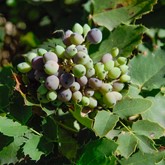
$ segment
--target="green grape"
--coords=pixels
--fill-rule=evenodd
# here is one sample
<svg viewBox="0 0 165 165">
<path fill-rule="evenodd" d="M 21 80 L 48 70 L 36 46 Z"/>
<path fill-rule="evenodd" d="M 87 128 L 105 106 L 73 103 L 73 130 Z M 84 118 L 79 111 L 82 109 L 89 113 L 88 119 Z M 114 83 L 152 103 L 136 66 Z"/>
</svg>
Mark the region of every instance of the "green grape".
<svg viewBox="0 0 165 165">
<path fill-rule="evenodd" d="M 84 39 L 82 35 L 78 33 L 72 33 L 70 37 L 70 39 L 71 43 L 75 45 L 79 45 L 83 43 L 84 41 Z"/>
<path fill-rule="evenodd" d="M 58 58 L 56 54 L 52 52 L 46 52 L 43 56 L 43 61 L 46 62 L 50 60 L 58 62 Z"/>
<path fill-rule="evenodd" d="M 112 61 L 109 61 L 105 63 L 104 64 L 104 68 L 106 71 L 110 71 L 113 67 L 114 69 L 114 63 L 115 65 L 114 61 L 110 60 Z"/>
<path fill-rule="evenodd" d="M 17 67 L 18 71 L 22 73 L 26 73 L 30 71 L 32 68 L 30 64 L 26 62 L 22 62 L 18 64 Z"/>
<path fill-rule="evenodd" d="M 83 65 L 87 68 L 93 68 L 94 66 L 93 61 L 89 56 L 89 61 L 85 64 Z"/>
<path fill-rule="evenodd" d="M 108 73 L 108 77 L 112 79 L 116 79 L 117 78 L 121 75 L 121 70 L 117 67 L 115 67 L 111 69 Z"/>
<path fill-rule="evenodd" d="M 83 77 L 77 78 L 77 82 L 81 85 L 79 86 L 85 86 L 87 84 L 88 80 L 86 76 L 81 76 Z"/>
<path fill-rule="evenodd" d="M 119 67 L 120 65 L 116 59 L 114 65 L 116 66 L 114 67 Z"/>
<path fill-rule="evenodd" d="M 89 98 L 85 96 L 82 96 L 81 103 L 83 106 L 88 106 L 90 102 Z"/>
<path fill-rule="evenodd" d="M 88 106 L 93 109 L 93 108 L 97 107 L 98 102 L 97 101 L 94 97 L 89 97 L 89 105 Z"/>
<path fill-rule="evenodd" d="M 131 78 L 130 77 L 129 75 L 125 74 L 124 74 L 120 77 L 120 81 L 123 82 L 129 82 Z"/>
<path fill-rule="evenodd" d="M 41 95 L 45 95 L 48 91 L 48 90 L 44 84 L 42 84 L 38 87 L 37 92 L 38 93 Z"/>
<path fill-rule="evenodd" d="M 79 23 L 75 23 L 73 27 L 72 31 L 80 34 L 83 34 L 83 28 Z"/>
<path fill-rule="evenodd" d="M 78 65 L 74 65 L 72 69 L 73 73 L 75 77 L 79 78 L 85 75 L 86 73 L 86 68 L 81 64 L 76 64 Z"/>
<path fill-rule="evenodd" d="M 108 73 L 109 72 L 104 70 L 102 71 L 97 73 L 97 77 L 101 80 L 104 80 L 106 77 Z"/>
<path fill-rule="evenodd" d="M 101 62 L 99 62 L 94 65 L 94 66 L 96 73 L 96 74 L 100 72 L 104 71 L 104 64 Z"/>
<path fill-rule="evenodd" d="M 64 57 L 64 53 L 65 51 L 64 47 L 60 46 L 61 45 L 56 45 L 54 50 L 57 55 L 59 58 L 63 58 Z"/>
<path fill-rule="evenodd" d="M 87 63 L 88 61 L 89 63 L 89 55 L 83 52 L 84 51 L 81 51 L 77 52 L 77 53 L 74 57 L 73 61 L 75 62 L 73 63 L 79 64 L 83 64 L 83 65 Z"/>
<path fill-rule="evenodd" d="M 55 91 L 49 91 L 46 96 L 49 101 L 53 101 L 57 99 L 57 92 Z"/>
<path fill-rule="evenodd" d="M 103 55 L 101 59 L 101 62 L 104 64 L 110 61 L 112 61 L 113 58 L 111 54 L 109 53 L 107 53 Z"/>
<path fill-rule="evenodd" d="M 118 101 L 122 99 L 122 97 L 121 93 L 120 93 L 116 91 L 112 91 L 111 93 L 115 96 L 117 102 Z"/>
<path fill-rule="evenodd" d="M 88 54 L 88 51 L 86 47 L 84 46 L 86 45 L 77 45 L 76 48 L 78 52 L 81 51 L 87 54 Z"/>
<path fill-rule="evenodd" d="M 38 48 L 37 51 L 37 52 L 39 56 L 42 56 L 48 51 L 42 48 Z"/>
<path fill-rule="evenodd" d="M 104 94 L 108 92 L 112 91 L 112 85 L 109 83 L 102 83 L 102 85 L 99 90 L 102 94 Z"/>
<path fill-rule="evenodd" d="M 92 29 L 88 32 L 86 37 L 89 43 L 93 44 L 97 44 L 101 42 L 102 38 L 102 33 L 98 28 L 94 28 Z"/>
<path fill-rule="evenodd" d="M 80 90 L 80 84 L 79 83 L 75 81 L 75 83 L 74 81 L 70 87 L 71 91 L 74 92 Z"/>
<path fill-rule="evenodd" d="M 115 57 L 119 54 L 119 49 L 117 47 L 113 47 L 115 48 L 112 48 L 111 53 L 112 56 Z"/>
<path fill-rule="evenodd" d="M 130 68 L 125 64 L 121 65 L 119 67 L 121 71 L 122 74 L 124 74 L 128 72 L 128 68 Z"/>
<path fill-rule="evenodd" d="M 114 91 L 118 91 L 118 92 L 122 90 L 124 87 L 124 83 L 119 82 L 115 82 L 112 84 L 113 88 Z"/>
<path fill-rule="evenodd" d="M 36 56 L 37 58 L 37 53 L 31 52 L 28 53 L 24 55 L 25 59 L 26 62 L 31 63 L 32 63 L 32 61 Z"/>
<path fill-rule="evenodd" d="M 86 36 L 91 29 L 91 28 L 88 24 L 84 24 L 83 29 L 83 34 L 85 38 Z"/>
<path fill-rule="evenodd" d="M 106 105 L 106 106 L 111 107 L 115 104 L 116 104 L 116 100 L 117 102 L 116 97 L 113 92 L 109 92 L 104 95 L 103 96 L 103 100 Z"/>
<path fill-rule="evenodd" d="M 76 91 L 72 93 L 72 100 L 77 103 L 81 102 L 82 98 L 82 93 L 80 91 Z"/>
<path fill-rule="evenodd" d="M 51 102 L 47 99 L 46 95 L 42 95 L 38 93 L 37 94 L 37 99 L 40 100 L 38 101 L 42 103 L 46 103 Z"/>
<path fill-rule="evenodd" d="M 85 88 L 84 92 L 85 96 L 89 97 L 93 96 L 95 91 L 91 88 Z"/>
<path fill-rule="evenodd" d="M 65 57 L 69 59 L 73 58 L 75 56 L 77 52 L 76 45 L 75 45 L 71 44 L 73 45 L 68 46 L 65 51 Z"/>
<path fill-rule="evenodd" d="M 103 82 L 100 80 L 96 78 L 89 78 L 89 79 L 88 83 L 89 87 L 93 88 L 94 90 L 98 90 L 102 85 Z"/>
<path fill-rule="evenodd" d="M 44 66 L 44 70 L 48 75 L 52 75 L 56 73 L 57 73 L 57 72 L 59 68 L 59 66 L 57 62 L 50 60 L 46 62 Z"/>
<path fill-rule="evenodd" d="M 127 58 L 125 57 L 118 57 L 117 62 L 121 65 L 126 64 L 127 60 Z"/>
<path fill-rule="evenodd" d="M 89 78 L 95 75 L 95 69 L 93 68 L 88 68 L 86 71 L 86 77 Z"/>
</svg>

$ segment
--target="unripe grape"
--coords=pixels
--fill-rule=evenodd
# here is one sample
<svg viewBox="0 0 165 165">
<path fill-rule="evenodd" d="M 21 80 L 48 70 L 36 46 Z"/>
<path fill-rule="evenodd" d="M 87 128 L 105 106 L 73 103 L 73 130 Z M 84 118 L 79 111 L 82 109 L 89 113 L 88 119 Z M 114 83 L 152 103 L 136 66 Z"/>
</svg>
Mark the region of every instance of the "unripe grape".
<svg viewBox="0 0 165 165">
<path fill-rule="evenodd" d="M 26 73 L 30 71 L 32 68 L 30 64 L 26 62 L 22 62 L 18 64 L 17 67 L 18 71 L 22 73 Z"/>
<path fill-rule="evenodd" d="M 97 73 L 97 77 L 101 80 L 104 80 L 106 77 L 108 73 L 109 72 L 104 70 L 102 71 Z"/>
<path fill-rule="evenodd" d="M 94 95 L 94 98 L 98 99 L 96 100 L 101 100 L 103 96 L 101 92 L 99 91 L 95 91 L 93 97 Z"/>
<path fill-rule="evenodd" d="M 112 61 L 109 61 L 105 63 L 104 62 L 104 67 L 106 71 L 110 71 L 113 67 L 114 69 L 114 61 L 110 60 Z"/>
<path fill-rule="evenodd" d="M 111 54 L 109 53 L 107 53 L 103 55 L 101 59 L 101 62 L 104 64 L 112 60 L 113 58 Z"/>
<path fill-rule="evenodd" d="M 87 68 L 93 68 L 94 66 L 92 59 L 89 57 L 89 61 L 85 64 L 83 65 Z"/>
<path fill-rule="evenodd" d="M 88 54 L 85 53 L 81 51 L 77 52 L 77 53 L 74 57 L 73 61 L 75 62 L 73 63 L 79 64 L 83 64 L 83 65 L 87 63 L 88 61 L 89 63 L 89 59 L 90 59 Z"/>
<path fill-rule="evenodd" d="M 70 38 L 71 34 L 72 34 L 74 33 L 70 30 L 67 30 L 64 35 L 63 38 L 63 43 L 67 46 L 71 45 L 72 44 Z"/>
<path fill-rule="evenodd" d="M 97 103 L 98 104 L 96 99 L 92 97 L 89 97 L 89 105 L 88 106 L 93 109 L 93 108 L 97 107 Z"/>
<path fill-rule="evenodd" d="M 121 93 L 120 93 L 116 91 L 112 91 L 111 93 L 115 96 L 117 102 L 118 101 L 122 99 L 122 97 Z"/>
<path fill-rule="evenodd" d="M 59 58 L 63 58 L 64 57 L 64 53 L 65 51 L 64 47 L 60 46 L 61 45 L 56 45 L 54 50 L 57 55 Z"/>
<path fill-rule="evenodd" d="M 74 66 L 73 66 L 72 70 L 75 77 L 79 78 L 85 75 L 86 73 L 86 69 L 82 64 L 78 64 Z"/>
<path fill-rule="evenodd" d="M 34 58 L 33 57 L 32 64 L 32 68 L 35 70 L 42 70 L 44 66 L 43 57 L 44 56 L 38 56 Z"/>
<path fill-rule="evenodd" d="M 72 44 L 73 45 L 68 46 L 65 51 L 65 57 L 69 59 L 74 57 L 76 55 L 77 51 L 76 46 Z"/>
<path fill-rule="evenodd" d="M 85 96 L 82 96 L 81 104 L 84 106 L 88 106 L 90 102 L 89 98 Z"/>
<path fill-rule="evenodd" d="M 91 88 L 86 88 L 84 91 L 85 96 L 90 97 L 94 95 L 94 90 Z"/>
<path fill-rule="evenodd" d="M 111 92 L 109 92 L 104 95 L 103 96 L 103 100 L 106 105 L 106 106 L 111 107 L 115 104 L 116 104 L 116 100 L 117 102 L 115 94 Z"/>
<path fill-rule="evenodd" d="M 119 54 L 119 49 L 117 47 L 113 47 L 115 48 L 112 48 L 111 53 L 112 56 L 115 57 Z"/>
<path fill-rule="evenodd" d="M 127 60 L 127 58 L 125 57 L 118 57 L 118 59 L 117 60 L 120 65 L 126 64 Z"/>
<path fill-rule="evenodd" d="M 42 84 L 38 87 L 37 92 L 38 93 L 41 95 L 45 95 L 46 94 L 48 90 L 45 86 L 46 85 Z"/>
<path fill-rule="evenodd" d="M 101 86 L 103 82 L 100 80 L 96 78 L 90 78 L 88 82 L 89 86 L 90 87 L 94 89 L 95 90 L 99 89 Z"/>
<path fill-rule="evenodd" d="M 64 90 L 60 90 L 58 93 L 58 99 L 64 102 L 67 102 L 71 100 L 72 94 L 71 90 L 69 89 L 62 89 Z"/>
<path fill-rule="evenodd" d="M 65 73 L 67 72 L 63 73 L 60 77 L 60 83 L 64 88 L 68 88 L 72 86 L 71 85 L 74 83 L 75 79 L 74 76 L 70 73 Z"/>
<path fill-rule="evenodd" d="M 49 91 L 46 96 L 49 101 L 53 101 L 57 99 L 57 92 L 55 91 Z"/>
<path fill-rule="evenodd" d="M 86 47 L 84 46 L 86 45 L 77 45 L 76 48 L 78 52 L 81 51 L 87 54 L 88 54 L 88 51 Z"/>
<path fill-rule="evenodd" d="M 71 91 L 74 92 L 80 90 L 80 84 L 77 82 L 73 82 L 71 86 L 70 87 Z"/>
<path fill-rule="evenodd" d="M 72 31 L 80 34 L 83 34 L 83 28 L 79 23 L 75 23 L 72 30 L 74 30 Z"/>
<path fill-rule="evenodd" d="M 90 78 L 91 77 L 95 75 L 95 69 L 93 68 L 88 68 L 86 71 L 86 77 Z"/>
<path fill-rule="evenodd" d="M 124 74 L 128 72 L 128 68 L 129 68 L 127 65 L 123 64 L 124 65 L 120 65 L 119 67 L 121 71 L 122 74 Z"/>
<path fill-rule="evenodd" d="M 37 51 L 37 52 L 39 56 L 42 56 L 48 51 L 42 48 L 38 48 Z"/>
<path fill-rule="evenodd" d="M 58 89 L 59 85 L 59 80 L 57 76 L 53 75 L 52 75 L 50 76 L 49 76 L 46 78 L 45 85 L 47 88 L 47 89 L 51 90 L 55 90 Z"/>
<path fill-rule="evenodd" d="M 81 85 L 79 86 L 85 86 L 87 84 L 88 80 L 86 76 L 81 76 L 83 77 L 77 78 L 77 82 Z"/>
<path fill-rule="evenodd" d="M 111 69 L 108 73 L 108 77 L 112 79 L 116 79 L 117 78 L 121 75 L 121 70 L 117 67 L 115 67 Z"/>
<path fill-rule="evenodd" d="M 112 86 L 113 86 L 113 90 L 115 91 L 119 91 L 118 92 L 122 90 L 124 87 L 124 83 L 118 82 L 114 82 Z"/>
<path fill-rule="evenodd" d="M 102 83 L 102 85 L 99 90 L 102 94 L 104 94 L 108 92 L 112 91 L 112 85 L 109 83 Z"/>
<path fill-rule="evenodd" d="M 78 103 L 81 102 L 82 98 L 82 93 L 80 91 L 76 91 L 74 92 L 73 92 L 72 96 L 72 100 Z"/>
<path fill-rule="evenodd" d="M 91 28 L 88 24 L 84 24 L 83 29 L 83 34 L 85 38 L 86 36 L 91 29 Z"/>
<path fill-rule="evenodd" d="M 56 54 L 52 52 L 46 52 L 43 56 L 43 61 L 46 62 L 50 60 L 57 62 L 58 62 L 58 58 Z"/>
<path fill-rule="evenodd" d="M 52 75 L 56 73 L 57 73 L 57 72 L 59 68 L 59 66 L 57 62 L 50 60 L 46 62 L 44 66 L 44 70 L 48 75 Z"/>
<path fill-rule="evenodd" d="M 82 35 L 78 33 L 72 33 L 70 37 L 70 39 L 71 43 L 75 45 L 79 45 L 83 43 L 84 41 L 84 39 Z"/>
<path fill-rule="evenodd" d="M 117 60 L 113 61 L 115 62 L 114 65 L 115 67 L 119 67 L 120 65 Z"/>
<path fill-rule="evenodd" d="M 38 101 L 42 103 L 46 103 L 51 102 L 47 99 L 46 95 L 42 95 L 38 93 L 37 94 L 37 99 L 40 100 Z"/>
<path fill-rule="evenodd" d="M 124 74 L 120 77 L 120 81 L 123 82 L 129 82 L 131 78 L 130 77 L 129 75 Z"/>
<path fill-rule="evenodd" d="M 94 28 L 90 30 L 87 34 L 87 40 L 92 44 L 97 44 L 101 42 L 102 38 L 102 33 L 98 28 Z"/>
<path fill-rule="evenodd" d="M 37 53 L 31 52 L 28 53 L 24 55 L 25 59 L 26 62 L 31 63 L 32 63 L 32 61 L 36 56 L 37 58 Z"/>
<path fill-rule="evenodd" d="M 94 67 L 96 72 L 96 74 L 102 71 L 104 71 L 104 64 L 101 62 L 97 62 L 99 63 L 96 63 Z"/>
</svg>

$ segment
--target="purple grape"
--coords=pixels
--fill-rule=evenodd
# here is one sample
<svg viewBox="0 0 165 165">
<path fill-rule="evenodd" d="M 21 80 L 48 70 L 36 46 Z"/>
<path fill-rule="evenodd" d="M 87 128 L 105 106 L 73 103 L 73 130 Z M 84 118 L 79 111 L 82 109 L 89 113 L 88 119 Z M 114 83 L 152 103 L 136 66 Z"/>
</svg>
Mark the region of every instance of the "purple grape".
<svg viewBox="0 0 165 165">
<path fill-rule="evenodd" d="M 100 80 L 96 78 L 90 78 L 88 82 L 89 86 L 90 87 L 95 90 L 97 90 L 101 87 L 103 82 Z"/>
<path fill-rule="evenodd" d="M 49 90 L 54 90 L 58 89 L 59 85 L 59 80 L 57 76 L 53 75 L 52 75 L 50 76 L 49 76 L 46 78 L 45 85 Z"/>
<path fill-rule="evenodd" d="M 72 87 L 70 86 L 74 83 L 75 79 L 73 75 L 69 73 L 63 73 L 60 77 L 60 84 L 65 88 L 67 88 Z"/>
<path fill-rule="evenodd" d="M 77 78 L 77 82 L 81 85 L 79 86 L 85 86 L 87 84 L 88 80 L 86 76 L 81 76 L 83 77 Z"/>
<path fill-rule="evenodd" d="M 38 81 L 43 80 L 41 79 L 46 78 L 46 75 L 44 71 L 42 70 L 35 70 L 34 73 L 34 78 Z"/>
<path fill-rule="evenodd" d="M 70 101 L 72 97 L 72 93 L 70 89 L 63 89 L 59 91 L 58 94 L 58 99 L 62 101 L 62 102 L 66 102 Z"/>
<path fill-rule="evenodd" d="M 58 58 L 56 54 L 52 52 L 46 52 L 43 56 L 44 63 L 45 62 L 50 60 L 58 62 Z"/>
<path fill-rule="evenodd" d="M 102 33 L 98 28 L 94 28 L 90 30 L 87 34 L 87 40 L 92 44 L 97 44 L 101 42 L 102 38 Z"/>
<path fill-rule="evenodd" d="M 113 58 L 111 54 L 109 53 L 107 53 L 103 55 L 101 60 L 104 65 L 105 63 L 112 60 Z"/>
<path fill-rule="evenodd" d="M 43 56 L 38 56 L 34 58 L 33 57 L 32 64 L 32 68 L 36 70 L 42 70 L 44 67 Z"/>
<path fill-rule="evenodd" d="M 70 37 L 73 32 L 71 30 L 67 30 L 64 35 L 63 38 L 63 43 L 67 46 L 71 45 Z"/>
</svg>

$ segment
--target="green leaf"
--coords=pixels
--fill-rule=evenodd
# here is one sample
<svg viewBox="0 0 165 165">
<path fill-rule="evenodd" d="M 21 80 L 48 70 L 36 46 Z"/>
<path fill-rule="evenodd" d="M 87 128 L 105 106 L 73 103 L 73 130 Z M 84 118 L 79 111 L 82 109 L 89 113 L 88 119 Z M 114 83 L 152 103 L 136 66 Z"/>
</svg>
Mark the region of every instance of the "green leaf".
<svg viewBox="0 0 165 165">
<path fill-rule="evenodd" d="M 162 137 L 164 133 L 164 129 L 157 123 L 152 122 L 147 120 L 140 120 L 135 122 L 134 122 L 132 126 L 132 129 L 135 134 L 147 136 L 149 138 L 153 139 L 157 139 L 161 137 L 161 135 Z"/>
<path fill-rule="evenodd" d="M 98 47 L 98 45 L 92 45 L 89 47 L 89 51 L 91 51 L 90 56 L 93 60 L 95 63 L 99 61 L 104 54 L 107 53 L 111 52 L 112 48 L 114 47 L 118 47 L 119 49 L 119 56 L 123 56 L 127 57 L 131 55 L 133 50 L 141 43 L 143 33 L 147 30 L 146 29 L 144 26 L 138 25 L 140 26 L 134 25 L 122 25 L 118 27 L 113 31 L 112 31 L 110 35 L 107 38 L 107 32 L 104 34 L 103 32 L 103 37 L 106 37 L 101 43 Z M 94 50 L 95 50 L 95 52 L 91 52 Z"/>
<path fill-rule="evenodd" d="M 70 109 L 70 113 L 72 114 L 74 118 L 78 120 L 79 123 L 80 121 L 80 123 L 88 128 L 92 128 L 93 120 L 85 116 L 82 116 L 81 109 L 82 108 L 78 105 L 75 105 L 75 106 L 74 110 Z"/>
<path fill-rule="evenodd" d="M 114 128 L 119 119 L 120 118 L 116 115 L 115 115 L 109 111 L 107 111 L 101 110 L 103 111 L 98 111 L 97 115 L 96 115 L 93 127 L 93 129 L 96 134 L 97 135 L 101 137 L 105 136 L 108 132 Z"/>
<path fill-rule="evenodd" d="M 32 138 L 31 138 L 28 140 L 27 141 L 23 147 L 23 151 L 25 155 L 29 155 L 29 157 L 33 160 L 38 161 L 40 158 L 42 154 L 45 154 L 41 151 L 39 151 L 38 147 L 41 137 L 42 136 L 33 135 Z"/>
<path fill-rule="evenodd" d="M 130 70 L 129 74 L 131 77 L 131 83 L 137 85 L 140 89 L 144 88 L 143 89 L 151 90 L 154 89 L 159 88 L 163 85 L 165 85 L 165 79 L 164 75 L 165 71 L 165 65 L 164 60 L 165 62 L 165 55 L 164 57 L 165 51 L 163 50 L 159 49 L 154 52 L 155 53 L 149 52 L 145 56 L 140 54 L 136 56 L 131 60 L 129 64 Z"/>
<path fill-rule="evenodd" d="M 152 103 L 151 101 L 146 99 L 140 98 L 126 98 L 122 100 L 117 103 L 113 110 L 114 113 L 118 114 L 121 118 L 125 118 L 131 116 L 139 114 L 146 111 L 151 107 Z"/>
<path fill-rule="evenodd" d="M 107 165 L 112 163 L 111 161 L 112 155 L 116 150 L 117 149 L 117 145 L 114 141 L 104 138 L 89 142 L 85 147 L 82 154 L 79 159 L 77 163 L 77 165 L 92 165 L 96 164 L 101 165 Z"/>
<path fill-rule="evenodd" d="M 21 136 L 25 134 L 25 133 L 29 131 L 27 127 L 22 125 L 21 124 L 17 122 L 12 120 L 5 117 L 1 117 L 0 115 L 0 132 L 4 134 L 4 135 L 11 136 Z"/>
<path fill-rule="evenodd" d="M 129 158 L 130 155 L 134 152 L 135 152 L 137 145 L 138 142 L 135 136 L 132 134 L 128 132 L 123 132 L 118 136 L 117 145 L 118 143 L 118 147 L 117 149 L 121 155 L 122 156 L 126 157 L 124 158 Z"/>
<path fill-rule="evenodd" d="M 163 96 L 159 96 L 155 97 L 154 98 L 152 97 L 146 98 L 151 101 L 152 101 L 152 106 L 147 110 L 149 111 L 147 111 L 142 114 L 142 118 L 146 120 L 149 120 L 153 122 L 157 123 L 164 128 L 165 128 L 165 115 L 164 111 L 165 105 L 165 97 Z"/>
<path fill-rule="evenodd" d="M 123 23 L 127 23 L 133 21 L 133 20 L 141 17 L 142 15 L 147 13 L 152 10 L 153 6 L 156 2 L 156 0 L 150 0 L 146 1 L 140 0 L 127 1 L 123 0 L 119 0 L 103 1 L 101 4 L 99 0 L 94 0 L 94 13 L 92 17 L 92 18 L 94 21 L 96 23 L 101 26 L 105 26 L 107 28 L 111 31 L 112 30 L 116 27 Z"/>
<path fill-rule="evenodd" d="M 10 144 L 14 139 L 15 138 L 4 135 L 1 133 L 0 134 L 0 150 L 4 149 L 2 148 Z"/>
<path fill-rule="evenodd" d="M 155 164 L 156 165 L 164 165 L 165 163 L 165 159 L 162 159 L 161 161 Z"/>
</svg>

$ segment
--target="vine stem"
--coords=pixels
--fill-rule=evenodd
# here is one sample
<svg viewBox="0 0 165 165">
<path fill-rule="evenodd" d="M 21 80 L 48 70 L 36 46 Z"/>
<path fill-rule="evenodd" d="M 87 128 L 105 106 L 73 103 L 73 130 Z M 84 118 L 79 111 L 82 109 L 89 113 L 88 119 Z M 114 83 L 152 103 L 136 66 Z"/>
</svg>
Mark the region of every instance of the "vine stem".
<svg viewBox="0 0 165 165">
<path fill-rule="evenodd" d="M 42 134 L 41 134 L 32 128 L 30 128 L 31 131 L 40 136 L 42 136 Z"/>
</svg>

